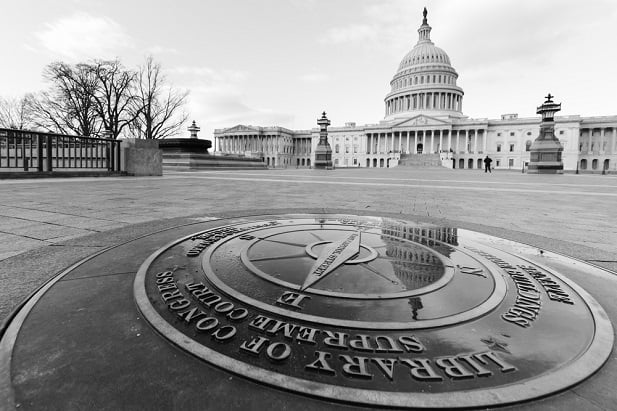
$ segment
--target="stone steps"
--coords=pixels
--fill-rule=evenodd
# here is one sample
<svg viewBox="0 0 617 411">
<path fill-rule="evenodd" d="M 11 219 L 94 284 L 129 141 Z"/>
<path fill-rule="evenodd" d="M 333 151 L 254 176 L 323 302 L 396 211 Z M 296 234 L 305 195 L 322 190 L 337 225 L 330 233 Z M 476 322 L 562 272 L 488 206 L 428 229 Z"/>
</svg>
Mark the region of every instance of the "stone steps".
<svg viewBox="0 0 617 411">
<path fill-rule="evenodd" d="M 442 163 L 439 154 L 401 154 L 400 159 L 398 165 L 400 167 L 413 167 L 417 168 L 436 167 L 442 167 Z"/>
</svg>

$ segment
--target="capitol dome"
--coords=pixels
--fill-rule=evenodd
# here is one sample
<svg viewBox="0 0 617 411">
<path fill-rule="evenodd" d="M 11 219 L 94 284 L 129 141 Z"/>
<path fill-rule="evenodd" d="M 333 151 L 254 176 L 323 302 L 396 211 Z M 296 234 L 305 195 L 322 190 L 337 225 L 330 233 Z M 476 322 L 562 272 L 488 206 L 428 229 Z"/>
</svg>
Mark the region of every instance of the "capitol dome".
<svg viewBox="0 0 617 411">
<path fill-rule="evenodd" d="M 430 38 L 431 27 L 427 23 L 427 11 L 425 7 L 423 14 L 424 18 L 422 24 L 418 30 L 419 36 L 418 41 L 411 51 L 405 55 L 400 64 L 397 72 L 391 82 L 391 90 L 385 98 L 386 114 L 386 120 L 402 117 L 411 117 L 421 113 L 434 116 L 448 116 L 461 117 L 463 90 L 455 84 L 459 75 L 451 65 L 449 56 L 444 50 L 434 45 Z"/>
</svg>

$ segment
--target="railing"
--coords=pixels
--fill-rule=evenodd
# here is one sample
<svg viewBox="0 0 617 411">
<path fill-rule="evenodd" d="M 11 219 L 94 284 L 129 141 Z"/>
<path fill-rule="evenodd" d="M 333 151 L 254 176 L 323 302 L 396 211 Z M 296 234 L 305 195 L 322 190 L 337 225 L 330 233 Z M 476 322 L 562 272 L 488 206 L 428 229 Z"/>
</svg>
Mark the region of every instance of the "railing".
<svg viewBox="0 0 617 411">
<path fill-rule="evenodd" d="M 49 172 L 54 171 L 93 170 L 114 172 L 120 170 L 120 140 L 106 139 L 78 136 L 73 136 L 12 129 L 0 129 L 0 172 Z"/>
</svg>

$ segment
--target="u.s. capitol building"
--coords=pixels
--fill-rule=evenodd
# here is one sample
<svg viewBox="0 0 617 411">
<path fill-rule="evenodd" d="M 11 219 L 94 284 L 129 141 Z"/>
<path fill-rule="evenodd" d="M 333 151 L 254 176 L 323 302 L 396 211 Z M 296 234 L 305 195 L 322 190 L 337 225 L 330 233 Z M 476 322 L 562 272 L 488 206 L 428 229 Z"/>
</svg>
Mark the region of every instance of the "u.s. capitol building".
<svg viewBox="0 0 617 411">
<path fill-rule="evenodd" d="M 328 139 L 332 147 L 332 160 L 335 167 L 391 167 L 399 165 L 438 166 L 460 169 L 475 169 L 483 167 L 482 160 L 487 155 L 491 156 L 494 168 L 524 170 L 529 161 L 531 144 L 538 137 L 541 117 L 519 118 L 517 114 L 503 114 L 500 119 L 472 119 L 462 113 L 464 90 L 457 85 L 458 75 L 445 51 L 435 45 L 430 39 L 431 27 L 428 23 L 425 10 L 417 44 L 403 58 L 390 84 L 392 90 L 385 96 L 385 119 L 378 124 L 362 125 L 347 122 L 344 127 L 330 127 Z M 309 167 L 313 164 L 315 148 L 319 140 L 319 129 L 292 130 L 281 127 L 266 127 L 239 125 L 232 128 L 214 130 L 216 152 L 261 158 L 270 167 Z M 555 117 L 555 135 L 563 146 L 563 163 L 565 172 L 617 172 L 617 116 L 589 117 L 573 115 Z M 530 106 L 539 101 L 529 101 Z"/>
</svg>

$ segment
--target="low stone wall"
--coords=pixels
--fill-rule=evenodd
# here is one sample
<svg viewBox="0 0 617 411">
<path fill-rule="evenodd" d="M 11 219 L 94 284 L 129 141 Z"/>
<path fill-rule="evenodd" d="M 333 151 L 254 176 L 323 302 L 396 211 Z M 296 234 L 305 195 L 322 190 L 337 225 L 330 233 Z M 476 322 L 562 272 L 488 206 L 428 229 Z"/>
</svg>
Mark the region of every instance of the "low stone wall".
<svg viewBox="0 0 617 411">
<path fill-rule="evenodd" d="M 126 175 L 135 176 L 160 176 L 164 173 L 162 167 L 163 161 L 162 153 L 159 148 L 159 144 L 157 140 L 147 139 L 126 139 L 122 141 L 121 151 L 122 161 L 122 170 Z"/>
<path fill-rule="evenodd" d="M 205 169 L 267 169 L 266 165 L 260 159 L 256 158 L 233 156 L 218 156 L 206 154 L 170 152 L 163 152 L 163 166 L 165 170 L 182 171 L 187 171 Z"/>
</svg>

